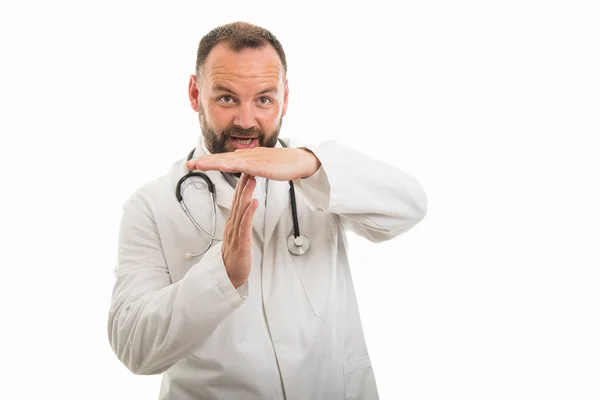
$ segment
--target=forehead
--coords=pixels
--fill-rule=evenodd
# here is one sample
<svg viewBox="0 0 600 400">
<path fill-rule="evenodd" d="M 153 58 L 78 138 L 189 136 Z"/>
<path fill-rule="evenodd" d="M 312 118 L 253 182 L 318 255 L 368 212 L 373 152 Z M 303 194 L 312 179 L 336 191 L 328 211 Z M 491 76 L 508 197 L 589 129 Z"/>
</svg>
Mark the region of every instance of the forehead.
<svg viewBox="0 0 600 400">
<path fill-rule="evenodd" d="M 206 60 L 204 67 L 204 75 L 208 82 L 215 83 L 215 81 L 227 81 L 230 83 L 259 83 L 261 82 L 275 84 L 279 83 L 283 78 L 283 66 L 278 54 L 272 46 L 266 45 L 258 49 L 244 49 L 239 52 L 235 52 L 225 43 L 218 43 L 211 51 Z"/>
</svg>

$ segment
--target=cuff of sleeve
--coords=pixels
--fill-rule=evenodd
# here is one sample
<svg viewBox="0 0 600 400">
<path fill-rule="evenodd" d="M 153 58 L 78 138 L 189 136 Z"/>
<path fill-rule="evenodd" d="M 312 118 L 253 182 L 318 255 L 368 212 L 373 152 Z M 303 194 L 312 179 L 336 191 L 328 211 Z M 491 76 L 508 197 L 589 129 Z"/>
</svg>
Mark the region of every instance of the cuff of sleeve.
<svg viewBox="0 0 600 400">
<path fill-rule="evenodd" d="M 210 265 L 209 270 L 213 276 L 215 287 L 223 298 L 234 308 L 238 307 L 243 303 L 247 296 L 247 292 L 245 297 L 234 287 L 228 275 L 222 258 L 221 243 L 212 247 L 204 256 L 200 263 L 208 262 L 207 265 Z M 238 289 L 242 288 L 242 284 Z"/>
<path fill-rule="evenodd" d="M 327 174 L 321 162 L 321 165 L 317 171 L 309 177 L 294 181 L 294 183 L 304 191 L 306 204 L 312 209 L 321 211 L 325 210 L 329 207 L 331 187 Z M 306 147 L 306 148 L 318 157 L 318 150 Z"/>
<path fill-rule="evenodd" d="M 248 281 L 247 281 L 242 285 L 240 286 L 236 289 L 238 293 L 243 300 L 246 300 L 248 296 Z"/>
</svg>

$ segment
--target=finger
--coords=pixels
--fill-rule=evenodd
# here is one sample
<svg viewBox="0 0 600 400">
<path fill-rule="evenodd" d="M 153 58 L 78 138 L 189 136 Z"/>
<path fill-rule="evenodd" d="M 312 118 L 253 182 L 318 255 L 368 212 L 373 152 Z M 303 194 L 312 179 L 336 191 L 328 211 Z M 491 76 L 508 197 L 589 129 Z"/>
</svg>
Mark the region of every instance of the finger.
<svg viewBox="0 0 600 400">
<path fill-rule="evenodd" d="M 233 201 L 234 205 L 239 197 L 240 197 L 243 190 L 248 180 L 249 176 L 246 174 L 242 173 L 236 185 L 234 193 Z"/>
<path fill-rule="evenodd" d="M 245 172 L 247 173 L 251 172 L 243 167 L 243 166 L 236 162 L 225 162 L 214 168 L 216 170 L 218 170 L 222 172 L 231 173 L 241 173 Z"/>
<path fill-rule="evenodd" d="M 249 167 L 247 162 L 244 158 L 238 157 L 234 157 L 229 159 L 224 159 L 217 162 L 214 167 L 216 169 L 218 168 L 220 171 L 230 173 L 247 173 L 250 175 L 254 176 L 253 171 Z"/>
<path fill-rule="evenodd" d="M 264 164 L 264 156 L 259 156 L 256 152 L 252 152 L 253 149 L 243 149 L 245 152 L 236 151 L 232 153 L 204 156 L 196 160 L 195 168 L 202 171 L 213 170 L 231 173 L 240 173 L 244 172 L 254 176 L 264 176 L 265 172 Z"/>
<path fill-rule="evenodd" d="M 235 233 L 237 227 L 236 222 L 239 206 L 240 208 L 241 195 L 245 186 L 246 186 L 249 176 L 246 174 L 242 174 L 236 185 L 230 213 L 229 214 L 228 221 L 230 221 L 230 228 L 228 231 L 229 234 L 228 237 Z"/>
<path fill-rule="evenodd" d="M 245 194 L 248 190 L 252 191 L 254 189 L 250 186 L 253 184 L 253 180 L 251 176 L 248 176 L 243 185 L 240 189 L 240 193 L 238 195 L 236 211 L 233 217 L 233 224 L 232 228 L 234 235 L 238 235 L 239 225 L 242 217 L 249 203 L 249 199 Z"/>
<path fill-rule="evenodd" d="M 250 248 L 251 241 L 252 235 L 252 223 L 255 212 L 258 207 L 258 200 L 253 198 L 249 205 L 246 209 L 240 223 L 240 227 L 239 244 L 242 249 L 245 250 Z"/>
<path fill-rule="evenodd" d="M 236 213 L 235 222 L 234 227 L 235 225 L 235 231 L 238 231 L 243 216 L 246 211 L 252 200 L 252 194 L 256 185 L 256 179 L 253 177 L 249 177 L 247 182 L 241 194 L 238 208 Z"/>
<path fill-rule="evenodd" d="M 222 154 L 215 155 L 205 155 L 198 157 L 186 162 L 186 166 L 188 169 L 205 170 L 205 167 L 209 166 L 214 165 L 215 162 L 218 162 L 218 159 L 222 159 L 224 155 Z"/>
<path fill-rule="evenodd" d="M 237 159 L 239 158 L 239 154 L 234 155 L 233 153 L 223 153 L 221 154 L 214 154 L 202 156 L 196 159 L 189 161 L 185 166 L 190 166 L 198 170 L 206 171 L 207 170 L 219 170 L 225 166 L 230 166 L 236 163 Z"/>
</svg>

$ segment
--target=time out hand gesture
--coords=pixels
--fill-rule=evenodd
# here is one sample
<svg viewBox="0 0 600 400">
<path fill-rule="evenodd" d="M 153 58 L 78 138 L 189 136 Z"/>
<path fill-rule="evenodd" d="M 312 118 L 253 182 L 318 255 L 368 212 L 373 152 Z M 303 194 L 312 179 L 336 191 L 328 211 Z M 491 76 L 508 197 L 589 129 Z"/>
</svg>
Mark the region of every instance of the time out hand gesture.
<svg viewBox="0 0 600 400">
<path fill-rule="evenodd" d="M 233 173 L 240 172 L 273 180 L 282 181 L 294 180 L 309 177 L 315 173 L 321 165 L 317 157 L 311 151 L 301 148 L 272 148 L 258 147 L 251 149 L 242 149 L 231 152 L 207 155 L 191 160 L 187 164 L 188 169 L 201 171 L 214 170 Z"/>
<path fill-rule="evenodd" d="M 231 282 L 236 288 L 244 284 L 247 280 L 250 274 L 252 263 L 251 251 L 252 237 L 252 223 L 254 214 L 258 206 L 258 201 L 252 198 L 253 191 L 256 185 L 256 180 L 251 176 L 244 173 L 238 181 L 235 192 L 231 210 L 224 229 L 222 247 L 222 255 L 226 270 Z"/>
</svg>

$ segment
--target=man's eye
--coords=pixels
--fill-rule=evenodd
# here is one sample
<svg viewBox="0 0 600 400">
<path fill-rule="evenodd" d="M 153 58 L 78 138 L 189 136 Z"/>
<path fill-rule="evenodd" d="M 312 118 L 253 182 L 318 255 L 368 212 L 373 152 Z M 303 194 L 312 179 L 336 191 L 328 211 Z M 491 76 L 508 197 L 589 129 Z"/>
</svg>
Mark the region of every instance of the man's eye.
<svg viewBox="0 0 600 400">
<path fill-rule="evenodd" d="M 233 101 L 233 97 L 228 95 L 224 96 L 223 95 L 220 99 L 220 101 L 227 103 L 231 103 Z"/>
<path fill-rule="evenodd" d="M 267 97 L 262 97 L 259 99 L 259 103 L 262 105 L 265 105 L 271 103 L 271 99 L 270 99 Z"/>
</svg>

